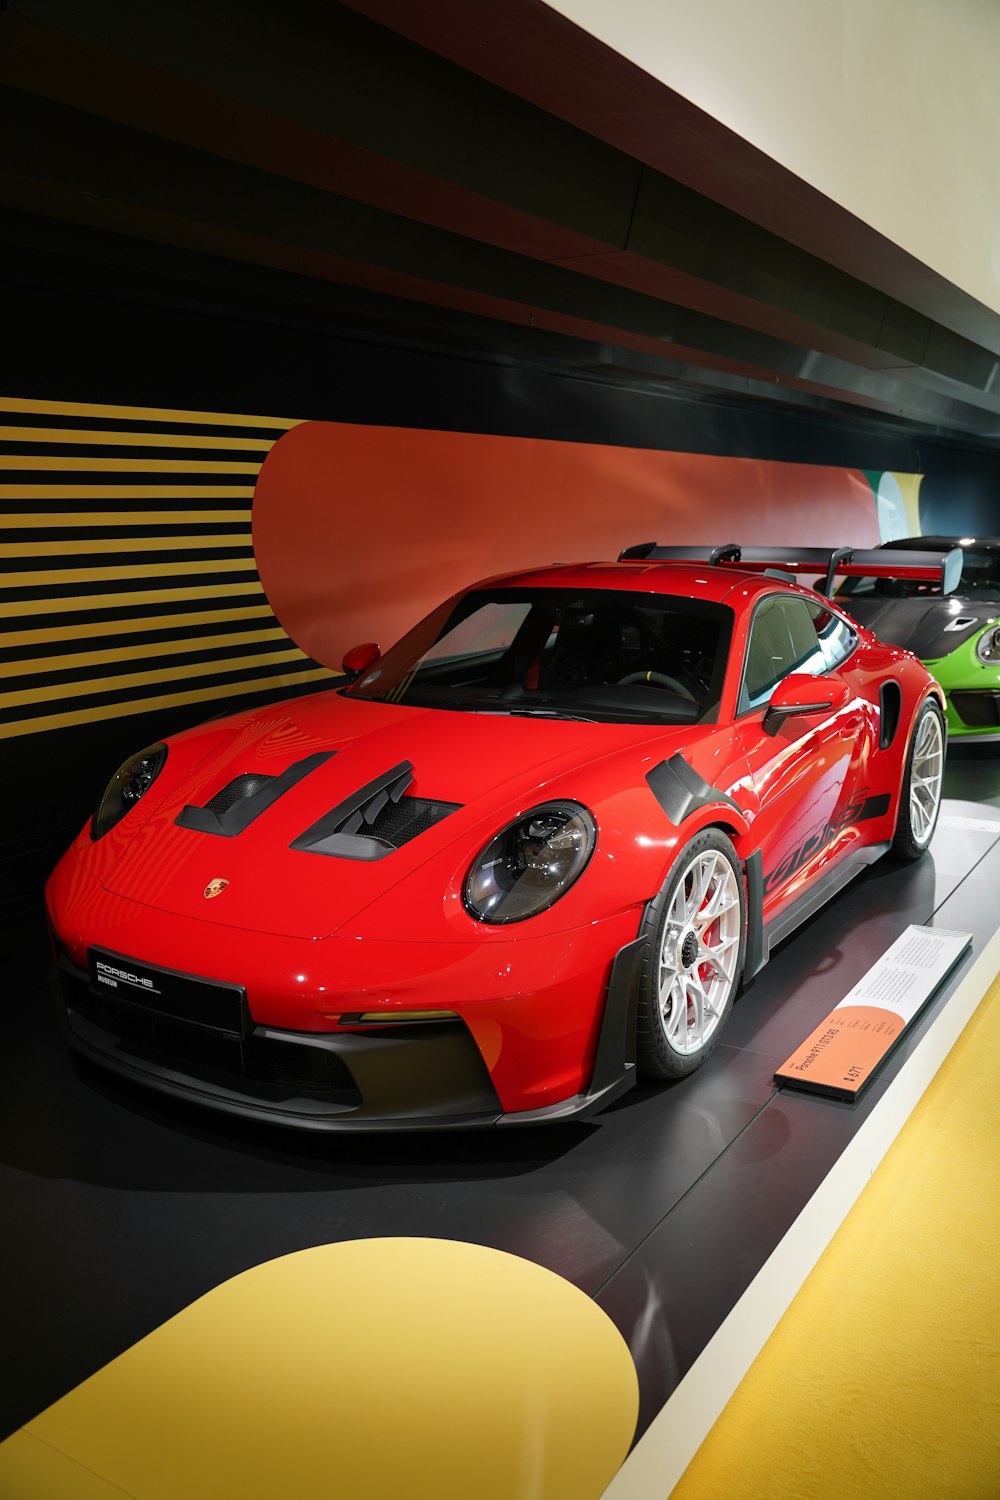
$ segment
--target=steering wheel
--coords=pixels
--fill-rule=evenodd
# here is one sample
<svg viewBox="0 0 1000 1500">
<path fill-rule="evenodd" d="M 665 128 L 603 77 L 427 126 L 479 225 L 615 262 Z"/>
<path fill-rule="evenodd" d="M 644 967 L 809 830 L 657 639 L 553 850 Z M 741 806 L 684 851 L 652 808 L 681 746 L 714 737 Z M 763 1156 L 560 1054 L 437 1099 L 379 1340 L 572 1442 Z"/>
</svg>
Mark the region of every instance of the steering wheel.
<svg viewBox="0 0 1000 1500">
<path fill-rule="evenodd" d="M 693 702 L 697 701 L 692 693 L 677 680 L 661 672 L 651 670 L 649 671 L 633 671 L 618 679 L 618 685 L 643 684 L 652 685 L 668 689 L 686 700 Z"/>
</svg>

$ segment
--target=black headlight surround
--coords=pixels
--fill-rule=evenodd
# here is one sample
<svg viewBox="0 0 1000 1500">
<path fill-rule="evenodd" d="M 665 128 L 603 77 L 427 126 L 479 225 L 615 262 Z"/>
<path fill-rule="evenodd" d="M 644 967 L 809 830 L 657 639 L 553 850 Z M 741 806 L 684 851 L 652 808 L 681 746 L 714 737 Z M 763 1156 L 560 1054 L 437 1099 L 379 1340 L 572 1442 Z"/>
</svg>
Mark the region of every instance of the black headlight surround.
<svg viewBox="0 0 1000 1500">
<path fill-rule="evenodd" d="M 979 661 L 985 665 L 1000 665 L 1000 626 L 994 623 L 981 634 L 976 642 L 976 654 Z"/>
<path fill-rule="evenodd" d="M 580 802 L 556 800 L 537 805 L 503 827 L 481 850 L 465 875 L 463 898 L 467 912 L 478 921 L 492 925 L 506 925 L 525 920 L 548 909 L 569 890 L 587 867 L 596 847 L 597 827 L 593 815 Z"/>
<path fill-rule="evenodd" d="M 93 842 L 105 836 L 147 792 L 162 769 L 167 757 L 167 746 L 161 742 L 153 745 L 131 756 L 120 766 L 111 779 L 91 820 L 90 837 Z"/>
</svg>

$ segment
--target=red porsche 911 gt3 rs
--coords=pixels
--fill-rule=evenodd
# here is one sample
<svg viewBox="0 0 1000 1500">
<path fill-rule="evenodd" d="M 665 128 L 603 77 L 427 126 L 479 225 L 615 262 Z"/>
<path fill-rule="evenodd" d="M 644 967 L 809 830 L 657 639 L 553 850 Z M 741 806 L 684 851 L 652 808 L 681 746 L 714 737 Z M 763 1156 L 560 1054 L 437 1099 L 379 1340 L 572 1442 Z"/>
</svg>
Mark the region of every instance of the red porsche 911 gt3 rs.
<svg viewBox="0 0 1000 1500">
<path fill-rule="evenodd" d="M 71 1045 L 94 1061 L 151 1087 L 231 1112 L 319 1130 L 548 1122 L 598 1110 L 643 1074 L 672 1079 L 696 1069 L 719 1040 L 740 982 L 766 963 L 769 949 L 870 862 L 890 850 L 909 860 L 927 849 L 937 818 L 945 757 L 941 691 L 917 659 L 860 629 L 830 598 L 794 582 L 795 572 L 871 573 L 873 557 L 902 576 L 940 577 L 941 556 L 660 548 L 648 543 L 609 563 L 559 565 L 484 581 L 448 600 L 384 655 L 367 645 L 344 658 L 349 686 L 210 723 L 138 752 L 112 778 L 95 813 L 51 876 L 46 892 Z"/>
</svg>

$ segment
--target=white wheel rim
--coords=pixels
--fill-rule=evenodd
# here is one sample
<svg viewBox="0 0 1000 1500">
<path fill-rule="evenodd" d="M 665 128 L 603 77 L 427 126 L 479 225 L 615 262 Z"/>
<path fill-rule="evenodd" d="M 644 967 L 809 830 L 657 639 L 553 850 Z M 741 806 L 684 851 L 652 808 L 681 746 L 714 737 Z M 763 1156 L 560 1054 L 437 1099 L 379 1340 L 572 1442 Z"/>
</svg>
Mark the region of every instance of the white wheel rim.
<svg viewBox="0 0 1000 1500">
<path fill-rule="evenodd" d="M 700 1051 L 718 1027 L 735 982 L 739 951 L 741 920 L 738 877 L 728 859 L 712 850 L 698 854 L 689 862 L 675 888 L 664 925 L 659 958 L 659 1011 L 665 1039 L 673 1051 L 684 1056 Z"/>
<path fill-rule="evenodd" d="M 909 804 L 911 829 L 914 840 L 919 846 L 929 842 L 934 829 L 940 801 L 943 776 L 944 753 L 942 728 L 938 715 L 931 710 L 923 715 L 917 728 L 911 763 Z"/>
</svg>

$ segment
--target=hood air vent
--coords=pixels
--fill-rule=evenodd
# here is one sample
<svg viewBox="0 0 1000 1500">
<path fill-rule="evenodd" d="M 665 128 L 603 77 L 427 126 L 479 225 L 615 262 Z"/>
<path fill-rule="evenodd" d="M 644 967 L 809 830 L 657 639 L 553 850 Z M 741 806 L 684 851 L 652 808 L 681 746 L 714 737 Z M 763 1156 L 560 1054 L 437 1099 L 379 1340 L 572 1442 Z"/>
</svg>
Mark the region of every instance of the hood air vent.
<svg viewBox="0 0 1000 1500">
<path fill-rule="evenodd" d="M 379 860 L 427 830 L 459 808 L 459 804 L 405 796 L 413 778 L 412 763 L 405 761 L 368 783 L 325 815 L 291 843 L 291 849 L 334 857 L 361 860 Z"/>
<path fill-rule="evenodd" d="M 211 798 L 205 806 L 220 818 L 239 802 L 251 799 L 278 780 L 275 776 L 262 773 L 246 773 L 235 778 Z"/>
<path fill-rule="evenodd" d="M 222 788 L 202 807 L 186 805 L 175 819 L 176 825 L 195 831 L 226 837 L 235 837 L 294 785 L 336 753 L 331 751 L 318 753 L 293 763 L 279 777 L 260 773 L 246 773 L 239 775 Z"/>
</svg>

